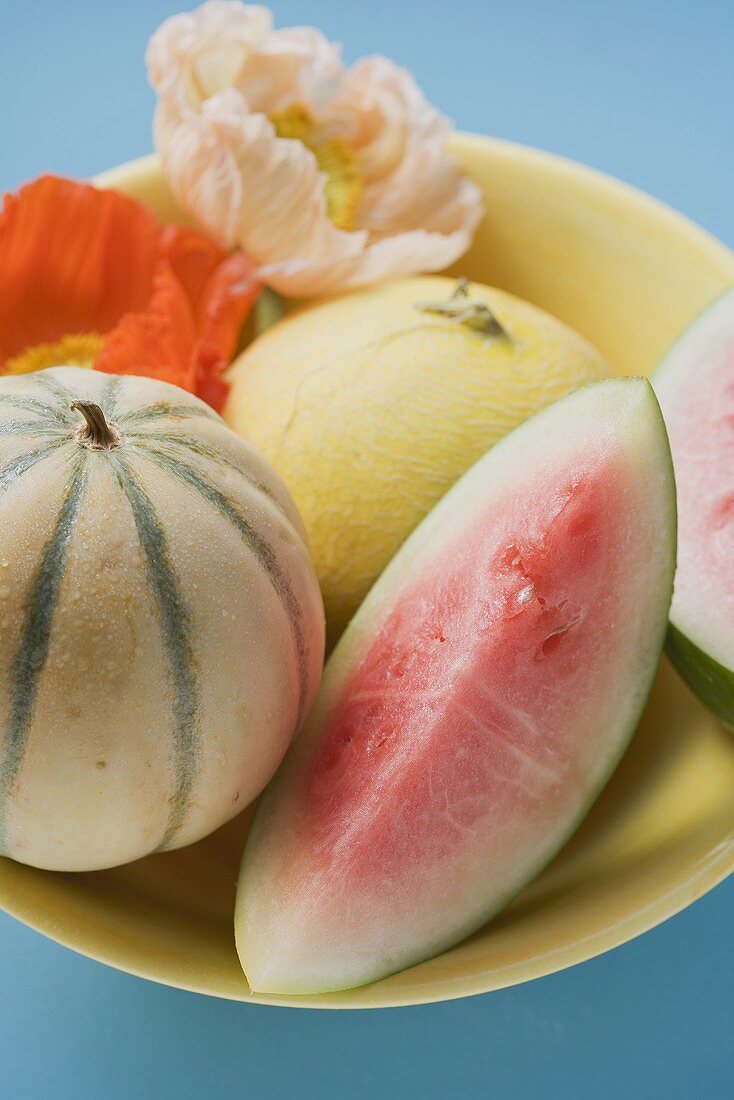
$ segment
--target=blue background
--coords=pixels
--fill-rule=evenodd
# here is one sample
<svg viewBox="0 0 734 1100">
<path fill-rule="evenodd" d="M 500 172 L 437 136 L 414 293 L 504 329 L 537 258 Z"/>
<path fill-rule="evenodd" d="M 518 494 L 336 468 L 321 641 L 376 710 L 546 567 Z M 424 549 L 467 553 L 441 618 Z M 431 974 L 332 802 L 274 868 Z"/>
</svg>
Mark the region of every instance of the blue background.
<svg viewBox="0 0 734 1100">
<path fill-rule="evenodd" d="M 219 1002 L 141 982 L 71 954 L 0 914 L 0 1096 L 14 1100 L 225 1096 L 308 1097 L 465 1097 L 702 1098 L 731 1097 L 734 1074 L 734 879 L 667 924 L 600 959 L 529 985 L 451 1004 L 367 1013 L 316 1013 Z M 383 51 L 412 69 L 428 95 L 461 126 L 544 147 L 607 170 L 667 200 L 734 246 L 734 4 L 729 0 L 552 0 L 455 0 L 311 0 L 277 4 L 278 23 L 314 23 L 345 44 L 346 57 Z M 148 35 L 178 4 L 151 0 L 45 0 L 0 0 L 0 188 L 10 188 L 44 170 L 85 176 L 148 151 L 152 97 L 146 85 L 142 54 Z"/>
</svg>

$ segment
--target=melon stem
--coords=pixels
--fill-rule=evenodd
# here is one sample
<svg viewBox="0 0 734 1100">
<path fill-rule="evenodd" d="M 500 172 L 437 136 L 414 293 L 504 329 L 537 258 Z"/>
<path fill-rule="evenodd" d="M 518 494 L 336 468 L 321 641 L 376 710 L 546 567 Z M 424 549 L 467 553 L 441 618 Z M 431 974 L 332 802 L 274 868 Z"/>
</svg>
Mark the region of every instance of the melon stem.
<svg viewBox="0 0 734 1100">
<path fill-rule="evenodd" d="M 465 326 L 485 335 L 509 338 L 508 332 L 501 324 L 485 302 L 470 298 L 470 282 L 465 278 L 460 278 L 450 298 L 443 301 L 423 301 L 415 303 L 415 309 L 440 316 L 457 324 Z"/>
<path fill-rule="evenodd" d="M 110 450 L 118 446 L 120 442 L 119 435 L 115 429 L 106 419 L 101 407 L 95 403 L 83 401 L 76 401 L 71 404 L 71 409 L 80 412 L 84 419 L 84 423 L 78 426 L 76 433 L 76 439 L 82 445 L 93 449 Z"/>
</svg>

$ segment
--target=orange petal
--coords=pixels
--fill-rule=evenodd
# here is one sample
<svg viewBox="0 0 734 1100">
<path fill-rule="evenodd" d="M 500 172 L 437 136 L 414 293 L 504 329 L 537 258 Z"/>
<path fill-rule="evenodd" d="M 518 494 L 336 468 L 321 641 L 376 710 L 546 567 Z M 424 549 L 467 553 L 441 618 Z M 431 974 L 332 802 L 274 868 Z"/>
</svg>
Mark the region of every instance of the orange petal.
<svg viewBox="0 0 734 1100">
<path fill-rule="evenodd" d="M 228 361 L 234 353 L 243 323 L 262 290 L 262 285 L 256 277 L 252 263 L 244 254 L 238 252 L 227 257 L 210 275 L 197 302 L 197 313 L 203 341 L 216 346 Z"/>
<path fill-rule="evenodd" d="M 115 374 L 127 374 L 148 376 L 177 385 L 195 393 L 196 372 L 192 354 L 198 343 L 198 335 L 194 311 L 182 285 L 166 261 L 161 261 L 153 279 L 153 293 L 145 312 L 127 313 L 107 337 L 103 351 L 94 364 L 96 369 Z"/>
<path fill-rule="evenodd" d="M 162 242 L 166 256 L 191 301 L 199 332 L 199 339 L 192 351 L 196 393 L 219 411 L 223 405 L 229 388 L 220 376 L 233 357 L 241 328 L 261 290 L 261 285 L 255 276 L 252 262 L 241 253 L 228 255 L 208 238 L 182 227 L 170 226 L 163 229 Z"/>
<path fill-rule="evenodd" d="M 6 196 L 0 218 L 0 363 L 34 344 L 53 342 L 70 333 L 108 332 L 126 311 L 143 309 L 150 296 L 154 272 L 160 255 L 160 230 L 151 213 L 142 205 L 119 194 L 57 177 L 45 176 L 19 190 L 17 196 Z"/>
<path fill-rule="evenodd" d="M 163 250 L 173 270 L 187 293 L 196 317 L 199 339 L 192 351 L 196 394 L 220 411 L 227 396 L 228 387 L 221 377 L 221 373 L 231 360 L 236 349 L 240 331 L 261 289 L 250 260 L 240 253 L 228 255 L 208 238 L 197 232 L 178 226 L 168 226 L 162 232 Z"/>
<path fill-rule="evenodd" d="M 179 226 L 168 226 L 162 230 L 162 244 L 164 253 L 193 306 L 202 339 L 215 341 L 227 358 L 233 354 L 241 327 L 262 287 L 254 272 L 254 266 L 243 253 L 227 254 L 207 237 Z"/>
<path fill-rule="evenodd" d="M 210 345 L 203 345 L 197 349 L 195 365 L 195 375 L 194 392 L 218 412 L 222 412 L 230 388 L 228 383 L 222 378 L 222 373 L 228 364 L 230 359 L 223 358 L 217 350 Z"/>
<path fill-rule="evenodd" d="M 228 256 L 214 241 L 200 233 L 185 227 L 168 225 L 161 229 L 161 248 L 164 255 L 192 303 L 198 303 L 208 279 L 222 261 Z"/>
<path fill-rule="evenodd" d="M 198 304 L 199 322 L 201 326 L 201 338 L 196 354 L 197 393 L 218 411 L 222 409 L 229 388 L 220 375 L 229 364 L 235 352 L 242 326 L 262 288 L 255 276 L 253 267 L 249 259 L 241 253 L 233 253 L 213 271 L 203 289 Z"/>
</svg>

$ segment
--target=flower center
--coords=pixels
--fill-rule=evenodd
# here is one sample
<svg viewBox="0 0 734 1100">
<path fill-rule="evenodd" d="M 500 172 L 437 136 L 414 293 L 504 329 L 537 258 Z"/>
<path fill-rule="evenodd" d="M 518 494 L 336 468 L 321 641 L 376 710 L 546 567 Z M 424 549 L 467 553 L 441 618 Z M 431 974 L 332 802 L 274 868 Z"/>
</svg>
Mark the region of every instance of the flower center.
<svg viewBox="0 0 734 1100">
<path fill-rule="evenodd" d="M 96 333 L 66 335 L 56 343 L 41 343 L 25 349 L 21 354 L 6 361 L 2 372 L 10 374 L 23 374 L 58 366 L 92 367 L 95 360 L 103 350 L 104 338 Z"/>
<path fill-rule="evenodd" d="M 315 156 L 320 169 L 326 176 L 325 191 L 328 215 L 337 228 L 347 231 L 355 229 L 363 188 L 363 182 L 356 155 L 343 140 L 337 137 L 325 137 L 319 133 L 317 124 L 303 105 L 294 104 L 269 116 L 278 137 L 301 141 Z"/>
</svg>

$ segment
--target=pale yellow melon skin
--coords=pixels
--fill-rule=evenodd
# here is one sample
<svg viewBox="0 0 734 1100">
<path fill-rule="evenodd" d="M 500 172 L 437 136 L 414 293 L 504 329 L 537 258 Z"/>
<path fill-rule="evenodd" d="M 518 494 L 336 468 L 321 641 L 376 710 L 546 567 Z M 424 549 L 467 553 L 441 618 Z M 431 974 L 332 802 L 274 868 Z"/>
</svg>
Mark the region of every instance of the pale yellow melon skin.
<svg viewBox="0 0 734 1100">
<path fill-rule="evenodd" d="M 171 663 L 132 512 L 105 451 L 88 451 L 89 479 L 72 536 L 22 762 L 6 800 L 4 855 L 43 868 L 86 871 L 131 861 L 161 847 L 176 789 Z M 141 457 L 130 457 L 122 427 L 122 448 L 150 499 L 166 535 L 170 559 L 189 618 L 193 662 L 198 688 L 196 768 L 185 815 L 169 846 L 179 847 L 201 838 L 234 816 L 261 791 L 276 769 L 301 719 L 293 629 L 281 599 L 239 532 L 201 495 Z M 305 709 L 311 704 L 321 674 L 324 634 L 323 607 L 297 510 L 275 471 L 215 416 L 156 420 L 155 431 L 184 432 L 254 474 L 276 501 L 239 473 L 191 452 L 184 459 L 233 503 L 271 547 L 300 607 L 306 657 Z M 31 590 L 69 478 L 69 448 L 63 447 L 0 492 L 0 735 L 0 775 L 7 762 L 14 664 L 26 627 Z M 178 388 L 140 378 L 122 379 L 118 402 L 119 416 L 160 400 L 195 409 L 203 404 Z M 50 371 L 76 398 L 103 403 L 104 374 L 72 368 Z M 44 397 L 33 374 L 0 382 L 0 426 L 35 415 L 1 405 L 4 394 Z M 0 470 L 39 444 L 21 433 L 0 435 Z"/>
<path fill-rule="evenodd" d="M 246 349 L 229 373 L 232 389 L 223 414 L 228 423 L 272 462 L 290 489 L 304 520 L 326 607 L 328 640 L 333 645 L 371 586 L 403 542 L 442 495 L 488 448 L 538 409 L 587 382 L 605 377 L 611 372 L 598 352 L 572 330 L 536 307 L 498 290 L 471 283 L 470 296 L 486 303 L 510 335 L 510 340 L 484 336 L 466 327 L 417 310 L 416 302 L 450 298 L 456 281 L 438 276 L 407 279 L 383 284 L 301 308 L 277 323 Z"/>
</svg>

